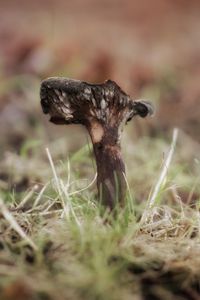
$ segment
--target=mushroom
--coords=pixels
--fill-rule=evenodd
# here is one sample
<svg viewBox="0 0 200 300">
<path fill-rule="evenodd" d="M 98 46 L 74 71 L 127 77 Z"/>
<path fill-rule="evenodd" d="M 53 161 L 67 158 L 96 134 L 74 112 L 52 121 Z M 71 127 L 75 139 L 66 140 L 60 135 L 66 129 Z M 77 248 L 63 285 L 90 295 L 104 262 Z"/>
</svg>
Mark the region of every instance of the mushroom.
<svg viewBox="0 0 200 300">
<path fill-rule="evenodd" d="M 96 161 L 97 171 L 97 176 L 98 198 L 101 202 L 111 209 L 115 207 L 117 203 L 123 204 L 126 194 L 127 185 L 125 179 L 125 166 L 122 158 L 120 142 L 122 132 L 125 124 L 131 120 L 134 116 L 138 115 L 145 118 L 148 115 L 152 115 L 153 111 L 151 104 L 146 101 L 133 101 L 114 81 L 108 80 L 101 84 L 92 84 L 77 80 L 59 77 L 52 77 L 43 81 L 41 85 L 40 95 L 43 112 L 50 115 L 50 122 L 57 124 L 81 124 L 85 126 L 88 131 L 92 141 Z"/>
</svg>

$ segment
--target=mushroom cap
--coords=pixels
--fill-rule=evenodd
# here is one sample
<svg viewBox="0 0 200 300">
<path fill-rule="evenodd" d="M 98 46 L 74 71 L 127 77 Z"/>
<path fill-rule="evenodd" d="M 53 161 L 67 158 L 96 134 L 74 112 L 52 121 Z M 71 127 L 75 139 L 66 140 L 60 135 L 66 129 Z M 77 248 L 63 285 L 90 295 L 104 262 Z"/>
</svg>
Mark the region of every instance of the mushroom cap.
<svg viewBox="0 0 200 300">
<path fill-rule="evenodd" d="M 94 121 L 97 121 L 102 124 L 106 124 L 118 126 L 122 123 L 126 123 L 132 119 L 136 115 L 143 117 L 153 113 L 153 109 L 150 103 L 146 101 L 133 101 L 113 80 L 108 80 L 101 84 L 92 84 L 77 80 L 59 77 L 52 77 L 43 81 L 41 85 L 40 95 L 43 112 L 50 115 L 50 121 L 56 124 L 82 124 L 86 126 Z"/>
</svg>

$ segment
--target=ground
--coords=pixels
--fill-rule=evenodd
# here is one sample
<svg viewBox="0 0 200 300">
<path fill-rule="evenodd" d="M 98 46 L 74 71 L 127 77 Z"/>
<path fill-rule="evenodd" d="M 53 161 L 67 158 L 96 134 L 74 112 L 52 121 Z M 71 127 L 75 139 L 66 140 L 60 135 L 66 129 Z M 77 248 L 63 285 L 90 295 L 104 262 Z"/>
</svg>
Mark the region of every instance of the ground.
<svg viewBox="0 0 200 300">
<path fill-rule="evenodd" d="M 198 79 L 200 71 L 199 2 L 153 0 L 150 7 L 147 1 L 79 1 L 19 1 L 1 1 L 0 6 L 0 156 L 0 299 L 8 300 L 15 299 L 50 299 L 54 300 L 71 299 L 196 299 L 200 298 L 199 228 L 200 172 L 199 152 L 200 120 L 200 91 Z M 155 116 L 146 120 L 134 119 L 125 129 L 122 139 L 122 150 L 126 166 L 128 190 L 125 209 L 119 209 L 112 215 L 98 203 L 96 195 L 95 164 L 89 139 L 85 130 L 79 126 L 57 126 L 50 124 L 40 108 L 39 91 L 41 80 L 50 76 L 65 76 L 93 82 L 101 82 L 109 78 L 114 80 L 134 99 L 142 98 L 151 100 L 155 107 Z"/>
</svg>

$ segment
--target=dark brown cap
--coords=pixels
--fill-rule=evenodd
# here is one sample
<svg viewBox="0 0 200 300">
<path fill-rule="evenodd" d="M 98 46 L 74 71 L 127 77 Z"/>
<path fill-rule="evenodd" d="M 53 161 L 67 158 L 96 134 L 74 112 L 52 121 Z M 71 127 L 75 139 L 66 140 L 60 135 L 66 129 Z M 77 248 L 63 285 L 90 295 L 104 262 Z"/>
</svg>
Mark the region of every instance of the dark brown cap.
<svg viewBox="0 0 200 300">
<path fill-rule="evenodd" d="M 50 121 L 56 124 L 81 124 L 86 125 L 94 120 L 99 122 L 102 124 L 120 125 L 121 122 L 126 123 L 131 120 L 133 116 L 138 115 L 145 118 L 148 115 L 153 113 L 153 109 L 150 103 L 142 100 L 140 101 L 134 101 L 124 92 L 121 89 L 114 81 L 108 80 L 101 84 L 90 84 L 82 81 L 59 77 L 53 77 L 42 81 L 40 95 L 43 112 L 50 115 Z"/>
</svg>

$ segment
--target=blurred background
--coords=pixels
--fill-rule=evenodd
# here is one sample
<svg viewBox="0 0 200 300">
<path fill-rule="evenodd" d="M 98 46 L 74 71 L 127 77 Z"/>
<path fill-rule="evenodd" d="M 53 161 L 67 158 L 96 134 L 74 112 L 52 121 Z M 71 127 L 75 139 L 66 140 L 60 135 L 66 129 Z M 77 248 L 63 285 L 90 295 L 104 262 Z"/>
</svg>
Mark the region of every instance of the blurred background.
<svg viewBox="0 0 200 300">
<path fill-rule="evenodd" d="M 140 288 L 145 299 L 199 299 L 199 240 L 200 178 L 200 0 L 10 0 L 0 0 L 0 299 L 120 299 L 140 299 Z M 40 102 L 40 86 L 42 79 L 54 76 L 63 76 L 98 83 L 112 78 L 133 99 L 148 99 L 155 105 L 155 117 L 142 119 L 135 118 L 127 125 L 122 137 L 122 148 L 127 174 L 130 214 L 119 214 L 115 222 L 101 214 L 95 203 L 96 185 L 93 181 L 96 170 L 88 135 L 85 129 L 78 125 L 58 126 L 50 123 L 47 116 L 42 113 Z M 146 205 L 166 166 L 164 159 L 168 155 L 174 127 L 180 128 L 178 140 L 166 178 L 162 182 L 147 225 L 137 222 L 145 211 Z M 15 231 L 16 227 L 3 205 L 2 200 L 10 204 L 9 210 L 24 231 L 39 247 L 38 251 L 33 250 L 25 239 L 21 239 Z M 57 175 L 53 177 L 52 169 L 45 150 L 48 146 Z M 69 218 L 60 218 L 64 201 L 69 212 Z M 3 219 L 7 213 L 7 221 Z"/>
<path fill-rule="evenodd" d="M 25 138 L 38 134 L 36 128 L 44 123 L 48 130 L 44 133 L 50 138 L 56 134 L 63 134 L 63 128 L 59 130 L 47 122 L 42 115 L 39 100 L 39 86 L 42 79 L 49 76 L 63 76 L 81 79 L 93 82 L 101 82 L 110 78 L 116 81 L 133 99 L 144 98 L 152 100 L 156 108 L 156 115 L 153 120 L 135 124 L 140 135 L 146 132 L 153 134 L 161 130 L 167 130 L 175 126 L 182 128 L 187 134 L 196 140 L 200 140 L 200 86 L 199 82 L 200 70 L 200 2 L 196 0 L 152 0 L 150 5 L 148 1 L 111 0 L 107 1 L 81 0 L 68 1 L 60 0 L 27 1 L 23 0 L 7 1 L 0 0 L 0 138 L 2 146 L 6 144 L 19 149 Z"/>
<path fill-rule="evenodd" d="M 42 146 L 65 136 L 66 143 L 63 151 L 71 151 L 84 145 L 87 140 L 87 133 L 79 126 L 56 126 L 49 123 L 47 118 L 42 113 L 40 105 L 39 92 L 41 80 L 50 76 L 65 76 L 92 82 L 102 82 L 109 78 L 114 80 L 134 99 L 144 98 L 152 101 L 156 109 L 155 117 L 148 120 L 134 120 L 129 126 L 129 139 L 132 144 L 138 137 L 145 136 L 155 137 L 159 136 L 166 137 L 176 125 L 181 129 L 186 140 L 185 147 L 198 147 L 200 139 L 200 86 L 199 82 L 200 72 L 200 2 L 196 0 L 153 0 L 149 1 L 111 0 L 107 1 L 85 0 L 36 0 L 32 1 L 22 0 L 0 0 L 0 7 L 0 147 L 1 161 L 6 161 L 9 151 L 18 153 L 24 149 L 37 147 L 38 143 Z M 1 178 L 6 177 L 1 173 Z"/>
</svg>

